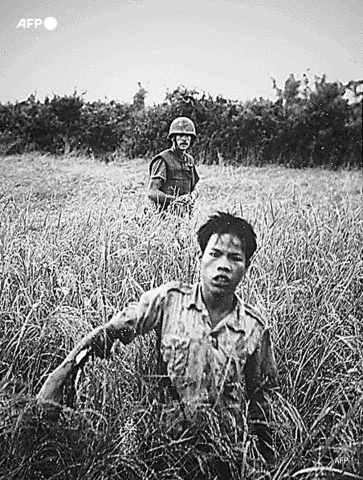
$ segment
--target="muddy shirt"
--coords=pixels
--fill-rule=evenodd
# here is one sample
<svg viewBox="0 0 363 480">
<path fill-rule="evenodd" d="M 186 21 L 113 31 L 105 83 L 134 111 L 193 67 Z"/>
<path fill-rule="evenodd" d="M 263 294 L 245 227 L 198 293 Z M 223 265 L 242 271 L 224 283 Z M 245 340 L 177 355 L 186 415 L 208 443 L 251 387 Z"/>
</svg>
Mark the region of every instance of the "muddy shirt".
<svg viewBox="0 0 363 480">
<path fill-rule="evenodd" d="M 175 387 L 182 401 L 192 409 L 204 404 L 240 407 L 244 397 L 251 398 L 257 391 L 262 392 L 277 385 L 277 370 L 268 328 L 266 322 L 257 309 L 245 304 L 236 296 L 236 305 L 233 311 L 220 321 L 216 326 L 212 327 L 208 312 L 202 300 L 200 284 L 190 285 L 177 282 L 171 282 L 143 294 L 139 303 L 133 303 L 124 309 L 124 324 L 128 332 L 127 337 L 129 342 L 136 334 L 143 334 L 155 329 L 159 332 L 161 355 L 165 363 L 167 374 Z"/>
</svg>

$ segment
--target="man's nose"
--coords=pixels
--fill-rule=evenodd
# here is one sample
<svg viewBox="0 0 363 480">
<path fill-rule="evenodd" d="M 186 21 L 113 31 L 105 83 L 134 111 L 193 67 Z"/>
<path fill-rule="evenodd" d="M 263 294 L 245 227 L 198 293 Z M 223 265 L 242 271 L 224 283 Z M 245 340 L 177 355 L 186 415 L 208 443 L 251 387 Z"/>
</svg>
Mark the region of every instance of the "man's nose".
<svg viewBox="0 0 363 480">
<path fill-rule="evenodd" d="M 217 266 L 218 269 L 225 270 L 230 270 L 230 264 L 227 257 L 223 256 L 222 255 L 219 259 Z"/>
</svg>

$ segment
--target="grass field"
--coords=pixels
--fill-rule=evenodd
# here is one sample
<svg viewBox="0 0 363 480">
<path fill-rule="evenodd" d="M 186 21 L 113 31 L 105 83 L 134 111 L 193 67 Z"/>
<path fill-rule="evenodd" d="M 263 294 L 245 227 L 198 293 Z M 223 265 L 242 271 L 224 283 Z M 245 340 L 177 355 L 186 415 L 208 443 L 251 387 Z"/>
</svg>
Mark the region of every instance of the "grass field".
<svg viewBox="0 0 363 480">
<path fill-rule="evenodd" d="M 213 466 L 218 458 L 230 463 L 235 479 L 363 479 L 363 259 L 362 174 L 356 171 L 290 170 L 279 167 L 249 167 L 199 166 L 201 195 L 192 218 L 180 220 L 170 217 L 162 223 L 147 205 L 147 161 L 119 161 L 107 165 L 76 157 L 61 158 L 28 154 L 0 159 L 1 182 L 0 187 L 0 479 L 131 479 L 214 479 Z M 281 385 L 272 395 L 278 459 L 276 470 L 269 475 L 256 449 L 255 437 L 248 435 L 237 445 L 230 441 L 216 418 L 211 417 L 207 429 L 198 433 L 205 443 L 202 449 L 193 439 L 183 443 L 172 441 L 161 405 L 153 401 L 156 388 L 151 379 L 154 369 L 154 337 L 143 337 L 127 348 L 117 344 L 112 360 L 89 363 L 79 382 L 76 409 L 65 408 L 58 424 L 48 424 L 34 398 L 48 374 L 84 334 L 105 321 L 126 302 L 137 299 L 142 291 L 173 279 L 195 281 L 198 277 L 197 247 L 194 231 L 216 209 L 237 212 L 254 225 L 260 246 L 240 292 L 245 298 L 259 304 L 271 321 Z"/>
</svg>

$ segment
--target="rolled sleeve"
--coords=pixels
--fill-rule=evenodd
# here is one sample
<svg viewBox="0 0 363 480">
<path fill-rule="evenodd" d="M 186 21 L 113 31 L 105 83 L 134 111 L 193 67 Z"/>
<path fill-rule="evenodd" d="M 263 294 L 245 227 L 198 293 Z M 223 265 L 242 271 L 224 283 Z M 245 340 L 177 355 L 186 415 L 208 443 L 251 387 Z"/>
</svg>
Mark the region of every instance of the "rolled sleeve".
<svg viewBox="0 0 363 480">
<path fill-rule="evenodd" d="M 156 157 L 152 162 L 150 166 L 150 179 L 154 179 L 158 178 L 163 180 L 165 182 L 167 177 L 166 166 L 164 159 L 161 157 Z"/>
<path fill-rule="evenodd" d="M 158 326 L 162 319 L 164 307 L 165 295 L 165 290 L 162 286 L 149 291 L 143 294 L 137 307 L 137 320 L 135 328 L 137 334 L 144 334 L 149 332 Z"/>
<path fill-rule="evenodd" d="M 164 300 L 163 289 L 157 288 L 144 293 L 141 297 L 139 302 L 133 302 L 128 305 L 121 311 L 113 317 L 106 327 L 107 330 L 114 339 L 119 339 L 122 343 L 127 344 L 131 342 L 137 335 L 145 334 L 156 328 L 161 320 L 163 312 L 163 306 Z"/>
</svg>

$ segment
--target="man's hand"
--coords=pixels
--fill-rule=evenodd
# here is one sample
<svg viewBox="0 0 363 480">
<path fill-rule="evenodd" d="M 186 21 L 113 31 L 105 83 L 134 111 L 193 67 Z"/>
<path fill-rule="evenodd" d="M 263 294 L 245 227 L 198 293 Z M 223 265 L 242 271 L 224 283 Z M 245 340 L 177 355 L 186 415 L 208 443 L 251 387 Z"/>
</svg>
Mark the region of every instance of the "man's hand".
<svg viewBox="0 0 363 480">
<path fill-rule="evenodd" d="M 78 371 L 83 368 L 89 357 L 93 355 L 102 359 L 109 358 L 114 338 L 107 328 L 103 327 L 98 327 L 85 336 L 81 341 L 67 356 L 64 360 L 48 377 L 37 396 L 38 400 L 60 404 L 62 400 L 65 386 L 69 384 L 69 382 L 74 383 Z"/>
<path fill-rule="evenodd" d="M 195 201 L 194 196 L 193 198 L 192 194 L 183 194 L 183 195 L 176 197 L 175 202 L 184 205 L 193 206 Z"/>
<path fill-rule="evenodd" d="M 39 393 L 37 397 L 40 401 L 61 404 L 65 388 L 71 384 L 72 389 L 78 373 L 84 366 L 89 358 L 96 357 L 103 359 L 108 359 L 111 355 L 111 349 L 115 340 L 118 339 L 124 344 L 130 343 L 133 339 L 135 335 L 135 329 L 127 323 L 131 318 L 131 309 L 129 308 L 127 312 L 124 310 L 116 314 L 106 325 L 95 328 L 78 343 L 59 366 L 49 375 Z M 135 310 L 134 315 L 137 316 L 137 304 L 135 304 Z M 55 413 L 54 417 L 60 414 L 59 408 Z"/>
<path fill-rule="evenodd" d="M 173 200 L 177 203 L 180 203 L 184 204 L 189 202 L 189 194 L 185 194 L 175 197 L 175 200 Z"/>
</svg>

